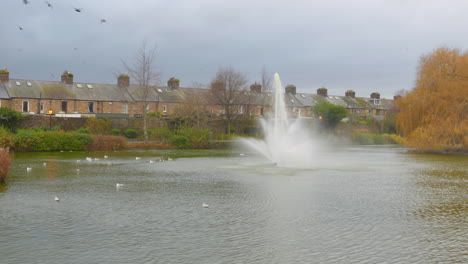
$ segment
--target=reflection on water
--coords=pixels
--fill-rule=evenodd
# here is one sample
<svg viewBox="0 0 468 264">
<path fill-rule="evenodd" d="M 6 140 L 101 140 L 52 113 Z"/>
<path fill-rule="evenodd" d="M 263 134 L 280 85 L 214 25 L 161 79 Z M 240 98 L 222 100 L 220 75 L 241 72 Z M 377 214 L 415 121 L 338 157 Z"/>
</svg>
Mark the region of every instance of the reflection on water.
<svg viewBox="0 0 468 264">
<path fill-rule="evenodd" d="M 14 166 L 7 184 L 0 186 L 0 250 L 2 263 L 267 263 L 466 263 L 468 232 L 467 213 L 468 161 L 466 156 L 427 155 L 407 153 L 403 148 L 372 147 L 348 147 L 327 152 L 312 162 L 318 165 L 311 169 L 279 168 L 250 153 L 241 156 L 239 151 L 143 151 L 44 153 L 16 153 Z M 158 162 L 160 157 L 172 157 L 172 161 Z M 61 198 L 60 202 L 54 202 L 55 195 Z M 202 208 L 203 203 L 209 204 L 210 208 Z M 116 183 L 124 184 L 116 189 Z"/>
</svg>

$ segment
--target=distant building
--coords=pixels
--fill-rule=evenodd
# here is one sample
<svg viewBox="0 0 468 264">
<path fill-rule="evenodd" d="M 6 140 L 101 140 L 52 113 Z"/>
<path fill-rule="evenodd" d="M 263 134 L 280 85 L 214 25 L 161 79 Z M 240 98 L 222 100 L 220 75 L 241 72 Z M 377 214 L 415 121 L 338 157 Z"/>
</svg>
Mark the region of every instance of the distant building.
<svg viewBox="0 0 468 264">
<path fill-rule="evenodd" d="M 203 98 L 203 110 L 209 116 L 223 116 L 223 107 L 217 104 L 211 99 L 213 93 L 222 88 L 222 84 L 213 83 L 210 88 L 200 88 L 180 87 L 178 79 L 173 78 L 169 79 L 166 86 L 151 86 L 147 94 L 141 86 L 130 84 L 130 77 L 126 75 L 118 76 L 115 84 L 106 84 L 79 82 L 74 80 L 74 75 L 67 71 L 63 72 L 60 81 L 45 81 L 21 79 L 10 79 L 8 70 L 0 70 L 0 106 L 5 106 L 26 114 L 48 114 L 50 110 L 57 116 L 70 117 L 93 116 L 124 117 L 139 117 L 143 115 L 145 102 L 147 106 L 147 112 L 156 112 L 168 117 L 173 114 L 185 104 L 194 104 L 193 98 Z M 378 119 L 382 119 L 393 105 L 393 99 L 381 99 L 379 93 L 372 93 L 369 98 L 361 97 L 355 97 L 355 92 L 348 90 L 344 96 L 329 96 L 326 88 L 318 88 L 317 94 L 297 93 L 295 85 L 286 85 L 285 90 L 285 101 L 289 114 L 294 117 L 313 118 L 313 109 L 315 105 L 323 101 L 346 107 L 349 113 L 364 117 L 371 116 Z M 255 83 L 250 86 L 250 90 L 238 91 L 243 94 L 233 104 L 237 105 L 238 115 L 247 116 L 261 116 L 272 109 L 274 93 L 268 92 L 262 92 L 260 84 Z"/>
</svg>

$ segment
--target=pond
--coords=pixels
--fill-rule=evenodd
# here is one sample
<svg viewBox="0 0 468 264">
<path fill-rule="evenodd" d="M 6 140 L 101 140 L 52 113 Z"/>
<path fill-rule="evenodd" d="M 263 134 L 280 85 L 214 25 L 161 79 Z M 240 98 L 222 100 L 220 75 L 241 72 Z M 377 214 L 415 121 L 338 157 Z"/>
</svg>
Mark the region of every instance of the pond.
<svg viewBox="0 0 468 264">
<path fill-rule="evenodd" d="M 399 147 L 377 146 L 358 147 L 348 146 L 327 151 L 311 161 L 311 169 L 279 168 L 256 154 L 239 150 L 78 152 L 36 153 L 16 153 L 11 173 L 6 184 L 0 186 L 0 257 L 2 263 L 468 263 L 468 156 L 460 156 L 416 154 Z M 209 208 L 201 207 L 204 202 Z"/>
</svg>

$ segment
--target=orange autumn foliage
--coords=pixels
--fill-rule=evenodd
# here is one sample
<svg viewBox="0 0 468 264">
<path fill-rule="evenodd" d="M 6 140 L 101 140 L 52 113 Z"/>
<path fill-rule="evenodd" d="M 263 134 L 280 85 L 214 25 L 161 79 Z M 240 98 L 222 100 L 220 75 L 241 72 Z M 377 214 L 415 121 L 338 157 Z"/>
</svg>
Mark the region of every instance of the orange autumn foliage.
<svg viewBox="0 0 468 264">
<path fill-rule="evenodd" d="M 400 111 L 397 117 L 397 128 L 400 134 L 405 137 L 406 146 L 425 151 L 455 151 L 468 152 L 468 146 L 468 52 L 462 52 L 457 49 L 440 48 L 427 55 L 421 57 L 417 79 L 416 87 L 405 95 L 397 99 L 396 103 Z"/>
</svg>

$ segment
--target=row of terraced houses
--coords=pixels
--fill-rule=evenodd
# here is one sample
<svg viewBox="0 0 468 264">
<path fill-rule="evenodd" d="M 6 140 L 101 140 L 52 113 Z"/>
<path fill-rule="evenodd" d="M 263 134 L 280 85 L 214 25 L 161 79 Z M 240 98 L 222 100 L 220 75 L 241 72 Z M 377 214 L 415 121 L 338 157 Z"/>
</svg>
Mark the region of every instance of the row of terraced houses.
<svg viewBox="0 0 468 264">
<path fill-rule="evenodd" d="M 168 117 L 175 112 L 178 107 L 186 103 L 188 98 L 193 97 L 195 94 L 203 98 L 208 98 L 216 89 L 217 83 L 212 83 L 210 88 L 200 89 L 201 88 L 180 87 L 178 79 L 173 78 L 169 79 L 166 86 L 153 86 L 143 98 L 142 86 L 130 84 L 130 78 L 126 75 L 118 76 L 115 84 L 107 84 L 75 82 L 73 73 L 66 71 L 62 74 L 60 81 L 45 81 L 22 79 L 10 79 L 10 73 L 6 70 L 0 70 L 0 106 L 8 107 L 25 114 L 47 114 L 52 113 L 59 117 L 111 116 L 118 117 L 141 117 L 146 103 L 147 112 L 159 112 Z M 317 94 L 297 93 L 295 85 L 287 85 L 285 89 L 285 102 L 291 117 L 313 118 L 313 108 L 317 103 L 325 101 L 337 105 L 346 107 L 349 113 L 364 117 L 383 118 L 393 106 L 393 100 L 380 98 L 380 93 L 373 93 L 368 97 L 356 97 L 354 91 L 347 91 L 345 95 L 328 95 L 326 87 L 317 89 Z M 243 93 L 243 100 L 238 102 L 237 111 L 239 115 L 260 116 L 269 111 L 273 103 L 273 94 L 269 92 L 263 92 L 261 85 L 254 83 L 250 88 L 239 92 Z M 224 108 L 213 100 L 206 100 L 204 108 L 207 115 L 222 117 L 224 113 Z"/>
</svg>

